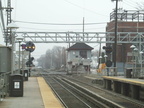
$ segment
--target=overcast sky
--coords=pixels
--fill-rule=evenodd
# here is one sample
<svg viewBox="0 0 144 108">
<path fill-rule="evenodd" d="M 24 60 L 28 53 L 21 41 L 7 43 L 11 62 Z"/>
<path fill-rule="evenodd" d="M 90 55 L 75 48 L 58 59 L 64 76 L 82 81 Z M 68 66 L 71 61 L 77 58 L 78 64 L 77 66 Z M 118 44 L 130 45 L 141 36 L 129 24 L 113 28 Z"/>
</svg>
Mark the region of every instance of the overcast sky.
<svg viewBox="0 0 144 108">
<path fill-rule="evenodd" d="M 99 23 L 94 25 L 89 26 L 85 26 L 85 31 L 101 32 L 105 32 L 106 23 L 109 22 L 110 16 L 109 16 L 115 7 L 115 2 L 111 2 L 111 0 L 11 0 L 12 2 L 12 7 L 14 7 L 14 8 L 12 12 L 12 19 L 17 22 L 16 23 L 19 27 L 18 31 L 46 31 L 48 32 L 53 31 L 57 32 L 59 31 L 63 31 L 65 32 L 70 31 L 81 32 L 82 30 L 82 25 L 80 26 L 56 26 L 40 24 L 24 23 L 23 22 L 47 23 L 66 24 L 79 24 L 83 22 L 83 16 L 85 19 L 85 23 Z M 124 0 L 121 2 L 119 2 L 119 8 L 122 8 L 126 10 L 135 10 L 137 6 L 136 2 L 137 3 L 143 2 L 143 0 Z M 32 53 L 36 58 L 40 56 L 41 54 L 45 54 L 46 50 L 51 48 L 55 45 L 63 45 L 61 44 L 36 44 L 36 50 Z M 3 3 L 6 7 L 7 0 L 2 0 Z M 67 44 L 62 44 L 66 47 L 67 47 Z M 96 46 L 97 45 L 93 45 L 92 47 Z M 43 45 L 43 50 L 42 48 Z"/>
</svg>

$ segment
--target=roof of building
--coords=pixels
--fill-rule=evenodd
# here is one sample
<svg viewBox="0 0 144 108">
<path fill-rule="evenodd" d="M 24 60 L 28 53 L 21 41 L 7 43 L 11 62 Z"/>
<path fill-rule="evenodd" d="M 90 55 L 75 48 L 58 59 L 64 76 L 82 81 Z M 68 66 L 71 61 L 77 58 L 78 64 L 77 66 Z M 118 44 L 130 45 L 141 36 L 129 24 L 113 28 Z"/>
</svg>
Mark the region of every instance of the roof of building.
<svg viewBox="0 0 144 108">
<path fill-rule="evenodd" d="M 71 50 L 92 50 L 93 48 L 88 45 L 84 43 L 77 43 L 71 46 L 71 47 L 67 49 L 68 51 Z"/>
</svg>

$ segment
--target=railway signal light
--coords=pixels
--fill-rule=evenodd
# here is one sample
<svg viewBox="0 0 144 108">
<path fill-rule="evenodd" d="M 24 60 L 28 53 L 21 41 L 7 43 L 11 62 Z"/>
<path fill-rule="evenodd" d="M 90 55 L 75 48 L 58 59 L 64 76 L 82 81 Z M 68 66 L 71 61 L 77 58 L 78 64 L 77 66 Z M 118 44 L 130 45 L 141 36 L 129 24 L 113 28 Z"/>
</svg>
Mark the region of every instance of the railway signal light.
<svg viewBox="0 0 144 108">
<path fill-rule="evenodd" d="M 111 46 L 103 46 L 103 49 L 107 52 L 105 53 L 109 53 L 108 54 L 112 52 L 113 50 Z"/>
<path fill-rule="evenodd" d="M 22 49 L 26 49 L 26 44 L 23 44 L 21 45 Z"/>
<path fill-rule="evenodd" d="M 106 66 L 109 67 L 113 66 L 112 65 L 112 61 L 111 60 L 107 60 L 106 62 Z"/>
<path fill-rule="evenodd" d="M 31 57 L 26 63 L 27 66 L 29 67 L 33 66 L 33 63 L 34 57 Z"/>
<path fill-rule="evenodd" d="M 26 51 L 33 52 L 35 49 L 35 44 L 32 42 L 30 41 L 26 43 L 26 48 L 25 46 Z"/>
</svg>

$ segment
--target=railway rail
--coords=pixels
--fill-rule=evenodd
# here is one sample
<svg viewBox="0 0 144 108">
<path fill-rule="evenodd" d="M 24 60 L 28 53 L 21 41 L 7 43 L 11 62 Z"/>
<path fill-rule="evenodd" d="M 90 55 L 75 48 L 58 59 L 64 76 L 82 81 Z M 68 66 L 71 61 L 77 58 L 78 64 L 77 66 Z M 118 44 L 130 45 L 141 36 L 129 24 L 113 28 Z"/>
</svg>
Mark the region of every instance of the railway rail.
<svg viewBox="0 0 144 108">
<path fill-rule="evenodd" d="M 119 97 L 119 100 L 118 97 L 116 95 L 112 95 L 108 93 L 106 93 L 106 91 L 99 90 L 99 91 L 94 88 L 93 88 L 89 86 L 86 87 L 86 83 L 85 86 L 83 83 L 83 85 L 75 81 L 71 81 L 72 79 L 71 80 L 66 77 L 64 78 L 63 76 L 55 75 L 51 75 L 45 74 L 43 76 L 48 84 L 50 85 L 62 102 L 65 106 L 65 107 L 69 108 L 73 108 L 77 107 L 82 108 L 141 108 L 143 107 L 137 104 L 134 104 L 123 99 Z M 116 99 L 118 100 L 115 100 Z"/>
<path fill-rule="evenodd" d="M 79 76 L 69 77 L 65 75 L 66 76 L 61 76 L 62 78 L 66 77 L 65 78 L 73 82 L 78 84 L 79 85 L 83 86 L 83 87 L 88 89 L 98 94 L 103 97 L 107 98 L 112 101 L 123 106 L 127 108 L 144 108 L 144 103 L 140 101 L 133 99 L 130 98 L 119 94 L 118 93 L 114 93 L 114 92 L 103 89 L 102 86 L 98 86 L 98 85 L 92 83 L 92 80 L 90 80 L 81 76 Z"/>
<path fill-rule="evenodd" d="M 44 77 L 46 81 L 50 86 L 54 92 L 58 97 L 64 105 L 66 108 L 72 108 L 76 107 L 85 108 L 91 108 L 91 106 L 90 106 L 78 97 L 66 87 L 62 83 L 57 80 L 59 79 L 55 79 L 55 78 L 48 75 L 44 75 L 46 76 L 42 76 Z"/>
</svg>

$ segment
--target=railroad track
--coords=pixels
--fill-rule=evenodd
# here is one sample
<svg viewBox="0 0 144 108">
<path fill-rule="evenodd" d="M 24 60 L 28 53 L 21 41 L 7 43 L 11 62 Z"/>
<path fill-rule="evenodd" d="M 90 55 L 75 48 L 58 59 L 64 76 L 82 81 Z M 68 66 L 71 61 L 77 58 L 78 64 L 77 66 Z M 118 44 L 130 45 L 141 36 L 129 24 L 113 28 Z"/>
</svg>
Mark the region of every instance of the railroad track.
<svg viewBox="0 0 144 108">
<path fill-rule="evenodd" d="M 46 76 L 43 76 L 46 81 L 52 89 L 56 95 L 57 95 L 60 100 L 64 105 L 66 108 L 78 108 L 76 107 L 81 108 L 91 108 L 91 106 L 90 106 L 82 100 L 72 92 L 66 87 L 65 86 L 65 85 L 61 83 L 58 79 L 56 79 L 50 75 L 50 76 L 48 75 L 44 75 Z"/>
<path fill-rule="evenodd" d="M 101 96 L 110 100 L 126 108 L 144 108 L 144 103 L 140 102 L 140 101 L 129 98 L 113 92 L 103 89 L 100 87 L 94 85 L 96 84 L 92 84 L 90 80 L 89 82 L 86 78 L 82 77 L 77 77 L 79 76 L 75 77 L 71 77 L 63 76 L 59 75 L 59 77 L 63 78 L 67 78 L 66 79 L 75 83 L 82 86 L 83 87 L 89 89 L 89 90 L 94 92 Z"/>
<path fill-rule="evenodd" d="M 70 108 L 124 108 L 123 106 L 118 104 L 95 93 L 71 81 L 64 78 L 58 77 L 60 76 L 52 75 L 43 75 L 43 76 L 45 79 L 47 83 L 48 83 L 58 96 L 62 102 L 65 106 L 65 107 Z"/>
</svg>

